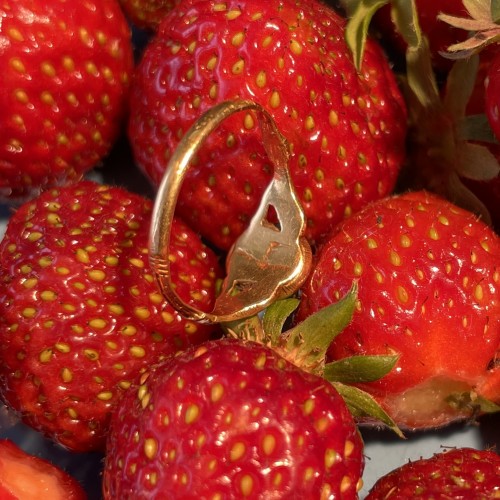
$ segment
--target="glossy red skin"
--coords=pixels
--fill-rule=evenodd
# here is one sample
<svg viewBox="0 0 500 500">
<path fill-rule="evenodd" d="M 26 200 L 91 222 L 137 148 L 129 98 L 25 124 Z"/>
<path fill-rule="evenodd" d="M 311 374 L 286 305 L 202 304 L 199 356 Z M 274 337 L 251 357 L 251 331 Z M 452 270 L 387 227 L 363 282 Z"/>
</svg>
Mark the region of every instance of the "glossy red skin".
<svg viewBox="0 0 500 500">
<path fill-rule="evenodd" d="M 485 111 L 493 131 L 498 140 L 500 140 L 500 47 L 496 46 L 497 50 L 493 54 L 489 60 L 490 64 L 489 63 L 485 84 Z"/>
<path fill-rule="evenodd" d="M 161 180 L 168 160 L 182 135 L 203 112 L 219 102 L 240 97 L 251 99 L 261 104 L 272 114 L 279 128 L 293 147 L 290 169 L 294 185 L 307 217 L 307 237 L 314 243 L 320 241 L 338 221 L 358 210 L 369 201 L 383 196 L 392 190 L 403 159 L 406 128 L 405 105 L 391 69 L 380 49 L 371 39 L 368 44 L 361 74 L 354 69 L 351 54 L 344 41 L 344 20 L 329 8 L 315 0 L 306 2 L 249 0 L 225 2 L 226 10 L 216 9 L 222 4 L 214 0 L 193 1 L 187 0 L 166 16 L 155 39 L 146 48 L 133 85 L 130 120 L 128 129 L 136 160 L 156 186 Z M 219 248 L 227 250 L 244 228 L 257 207 L 264 189 L 270 181 L 272 169 L 263 148 L 257 125 L 249 129 L 244 125 L 245 113 L 227 119 L 209 138 L 188 172 L 179 201 L 178 210 L 188 223 Z M 290 48 L 292 39 L 302 46 L 302 54 L 297 56 Z M 265 69 L 267 82 L 259 87 L 257 75 Z M 242 73 L 233 72 L 234 63 L 244 61 Z M 337 113 L 338 124 L 330 123 L 330 111 Z M 315 127 L 308 129 L 307 117 L 313 117 Z M 216 96 L 210 93 L 214 84 L 218 84 Z M 299 27 L 291 28 L 302 15 Z M 242 12 L 233 18 L 227 13 Z M 210 66 L 215 55 L 218 64 Z M 268 36 L 271 44 L 263 44 Z"/>
<path fill-rule="evenodd" d="M 464 41 L 467 37 L 467 31 L 453 27 L 437 18 L 439 13 L 463 17 L 468 17 L 467 11 L 463 5 L 462 0 L 415 0 L 421 31 L 428 38 L 434 69 L 439 73 L 446 73 L 451 69 L 452 61 L 444 57 L 440 52 L 445 52 L 450 45 Z M 383 45 L 392 53 L 404 62 L 405 57 L 406 45 L 403 39 L 398 33 L 391 19 L 391 7 L 390 2 L 376 12 L 373 18 L 373 25 L 381 36 Z"/>
<path fill-rule="evenodd" d="M 117 0 L 81 1 L 51 0 L 5 0 L 0 7 L 2 48 L 0 52 L 0 65 L 3 69 L 0 104 L 0 198 L 18 203 L 35 195 L 44 187 L 75 182 L 107 155 L 123 126 L 126 115 L 128 93 L 133 64 L 131 36 L 128 24 Z M 65 62 L 70 58 L 73 64 Z"/>
<path fill-rule="evenodd" d="M 500 456 L 493 451 L 464 448 L 446 450 L 427 459 L 422 459 L 405 464 L 384 477 L 380 478 L 368 494 L 365 500 L 405 500 L 410 498 L 435 499 L 478 499 L 497 498 L 500 491 Z"/>
<path fill-rule="evenodd" d="M 29 487 L 36 488 L 37 484 L 43 487 L 38 492 L 39 498 L 49 498 L 52 500 L 60 499 L 71 500 L 85 500 L 87 496 L 81 485 L 72 477 L 61 469 L 49 462 L 33 455 L 28 454 L 11 441 L 7 439 L 0 439 L 0 498 L 3 500 L 23 500 L 23 492 L 15 490 L 9 483 L 9 478 L 4 476 L 4 473 L 12 474 L 17 468 L 22 469 L 22 475 L 24 479 L 29 481 L 30 475 L 32 478 L 32 483 Z M 55 489 L 49 489 L 40 485 L 39 481 L 42 476 L 51 476 L 57 484 Z M 36 489 L 32 493 L 37 494 Z"/>
<path fill-rule="evenodd" d="M 414 192 L 378 201 L 338 226 L 317 257 L 315 267 L 304 287 L 297 317 L 299 321 L 345 294 L 356 279 L 359 287 L 359 306 L 351 323 L 333 342 L 329 351 L 331 358 L 337 359 L 352 355 L 377 354 L 396 354 L 400 356 L 395 369 L 378 381 L 360 385 L 374 395 L 403 428 L 423 428 L 440 426 L 469 415 L 442 404 L 447 409 L 427 422 L 425 396 L 419 398 L 419 406 L 406 413 L 400 413 L 399 402 L 409 391 L 433 380 L 441 381 L 440 387 L 446 391 L 445 381 L 455 381 L 460 384 L 449 388 L 447 392 L 476 390 L 479 395 L 500 402 L 500 371 L 496 363 L 500 339 L 500 239 L 491 229 L 472 215 L 437 197 L 423 192 Z"/>
<path fill-rule="evenodd" d="M 120 188 L 100 185 L 86 180 L 73 186 L 46 192 L 38 198 L 21 206 L 10 219 L 0 250 L 0 391 L 9 405 L 22 415 L 24 421 L 70 449 L 78 451 L 102 449 L 111 411 L 135 375 L 159 357 L 208 339 L 215 330 L 213 326 L 196 324 L 182 317 L 162 297 L 151 273 L 147 251 L 152 204 L 149 200 Z M 183 300 L 202 310 L 212 310 L 217 280 L 222 274 L 217 258 L 185 224 L 175 219 L 172 229 L 172 270 L 177 292 Z M 30 239 L 29 234 L 38 234 L 42 236 Z"/>
<path fill-rule="evenodd" d="M 261 344 L 230 339 L 225 339 L 189 349 L 175 358 L 167 359 L 142 378 L 140 387 L 128 392 L 114 415 L 107 448 L 103 480 L 104 499 L 125 498 L 132 494 L 136 498 L 208 498 L 219 492 L 222 498 L 244 498 L 243 492 L 240 488 L 242 477 L 249 474 L 254 485 L 247 498 L 320 498 L 321 492 L 330 491 L 329 498 L 357 499 L 356 488 L 364 466 L 362 442 L 351 415 L 341 397 L 329 383 L 318 377 L 304 372 Z M 195 407 L 200 410 L 190 424 L 186 419 L 187 411 Z M 244 443 L 238 458 L 231 451 L 236 443 Z M 274 436 L 274 446 L 264 447 L 265 436 Z M 333 464 L 328 460 L 338 452 L 338 460 Z M 308 402 L 314 402 L 314 410 L 307 412 Z M 306 467 L 315 472 L 305 479 Z M 146 459 L 145 449 L 153 451 Z"/>
<path fill-rule="evenodd" d="M 489 46 L 480 52 L 480 60 L 477 77 L 473 91 L 467 105 L 467 115 L 486 114 L 493 132 L 496 136 L 500 138 L 500 125 L 498 121 L 498 107 L 500 91 L 500 46 L 496 44 Z M 492 226 L 499 235 L 500 233 L 500 175 L 490 180 L 484 180 L 462 179 L 466 185 L 485 205 L 488 210 L 492 220 Z M 481 143 L 487 146 L 500 163 L 500 145 L 490 143 Z M 481 170 L 481 165 L 478 161 L 476 168 Z"/>
</svg>

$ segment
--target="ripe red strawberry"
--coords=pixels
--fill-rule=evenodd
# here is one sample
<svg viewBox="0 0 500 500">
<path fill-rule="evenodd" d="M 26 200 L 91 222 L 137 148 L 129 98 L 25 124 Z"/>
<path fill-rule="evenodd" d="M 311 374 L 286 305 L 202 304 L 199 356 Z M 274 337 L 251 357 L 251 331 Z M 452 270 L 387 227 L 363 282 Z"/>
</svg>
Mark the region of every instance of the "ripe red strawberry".
<svg viewBox="0 0 500 500">
<path fill-rule="evenodd" d="M 278 127 L 289 142 L 292 153 L 290 169 L 294 184 L 308 221 L 307 236 L 311 242 L 320 241 L 336 223 L 359 209 L 368 201 L 382 197 L 392 190 L 403 159 L 406 124 L 405 105 L 391 69 L 378 45 L 369 40 L 362 70 L 356 71 L 344 38 L 344 20 L 330 8 L 316 0 L 304 2 L 292 0 L 233 0 L 223 3 L 212 0 L 183 1 L 165 17 L 156 36 L 146 48 L 133 85 L 129 133 L 137 162 L 156 185 L 161 181 L 168 160 L 183 134 L 203 112 L 217 103 L 234 98 L 248 98 L 264 106 L 273 115 Z M 179 201 L 179 213 L 195 228 L 219 248 L 227 249 L 241 232 L 257 207 L 264 189 L 271 177 L 269 161 L 265 154 L 254 115 L 241 113 L 224 122 L 207 140 L 187 175 Z"/>
<path fill-rule="evenodd" d="M 485 82 L 485 113 L 486 113 L 490 124 L 497 139 L 500 140 L 500 45 L 496 45 L 494 54 L 491 58 Z"/>
<path fill-rule="evenodd" d="M 357 498 L 363 466 L 362 442 L 351 415 L 337 391 L 320 377 L 307 373 L 261 344 L 233 339 L 223 339 L 192 348 L 155 366 L 141 377 L 137 385 L 128 391 L 113 417 L 107 448 L 103 481 L 104 498 L 150 497 L 189 498 Z"/>
<path fill-rule="evenodd" d="M 398 354 L 399 359 L 394 369 L 380 380 L 359 385 L 366 391 L 372 394 L 399 426 L 409 428 L 432 428 L 499 408 L 488 401 L 500 402 L 500 368 L 497 362 L 500 339 L 500 239 L 491 229 L 473 215 L 436 196 L 423 192 L 413 192 L 384 199 L 370 205 L 337 227 L 319 254 L 315 268 L 306 283 L 297 317 L 299 321 L 343 295 L 355 279 L 358 283 L 358 306 L 351 323 L 332 343 L 329 353 L 334 360 L 353 355 Z"/>
<path fill-rule="evenodd" d="M 122 7 L 127 16 L 134 25 L 142 29 L 153 32 L 157 31 L 159 25 L 163 18 L 180 0 L 119 0 Z"/>
<path fill-rule="evenodd" d="M 74 182 L 99 162 L 109 151 L 122 127 L 125 116 L 130 76 L 133 69 L 132 47 L 129 27 L 117 0 L 84 1 L 48 0 L 41 2 L 30 0 L 4 0 L 0 6 L 0 26 L 2 81 L 0 127 L 0 199 L 17 200 L 33 196 L 44 187 Z"/>
<path fill-rule="evenodd" d="M 0 439 L 0 499 L 5 500 L 31 500 L 44 498 L 54 500 L 84 500 L 86 495 L 81 485 L 72 477 L 60 468 L 45 460 L 29 454 L 24 451 L 11 441 L 6 439 Z"/>
<path fill-rule="evenodd" d="M 84 181 L 69 187 L 50 190 L 20 207 L 10 219 L 0 250 L 0 390 L 6 402 L 20 414 L 25 422 L 71 449 L 84 451 L 103 447 L 110 413 L 135 376 L 158 357 L 206 340 L 215 329 L 211 326 L 196 324 L 181 317 L 164 299 L 159 292 L 149 266 L 148 241 L 152 201 L 122 189 Z M 172 227 L 171 265 L 178 295 L 199 309 L 208 310 L 213 306 L 216 279 L 221 273 L 216 257 L 185 224 L 175 221 Z"/>
<path fill-rule="evenodd" d="M 437 499 L 491 499 L 500 497 L 500 456 L 493 451 L 468 448 L 458 448 L 435 454 L 433 457 L 420 459 L 403 465 L 378 480 L 366 497 L 366 500 L 391 500 L 416 498 Z"/>
</svg>

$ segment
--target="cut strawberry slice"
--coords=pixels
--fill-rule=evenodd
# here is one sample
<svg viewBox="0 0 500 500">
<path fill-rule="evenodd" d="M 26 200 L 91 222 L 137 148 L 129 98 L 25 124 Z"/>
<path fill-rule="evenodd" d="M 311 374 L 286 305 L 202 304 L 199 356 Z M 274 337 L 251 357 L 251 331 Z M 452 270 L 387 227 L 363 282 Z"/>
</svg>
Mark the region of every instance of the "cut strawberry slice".
<svg viewBox="0 0 500 500">
<path fill-rule="evenodd" d="M 76 500 L 85 499 L 86 495 L 82 487 L 75 479 L 61 469 L 46 460 L 28 454 L 11 441 L 3 438 L 0 442 L 0 500 L 36 500 L 40 499 L 63 500 Z"/>
</svg>

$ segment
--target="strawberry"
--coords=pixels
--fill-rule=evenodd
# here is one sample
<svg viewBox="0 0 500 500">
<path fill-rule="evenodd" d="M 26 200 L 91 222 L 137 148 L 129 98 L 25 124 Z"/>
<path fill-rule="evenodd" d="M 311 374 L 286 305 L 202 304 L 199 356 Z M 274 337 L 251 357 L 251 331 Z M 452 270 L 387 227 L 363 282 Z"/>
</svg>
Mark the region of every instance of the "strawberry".
<svg viewBox="0 0 500 500">
<path fill-rule="evenodd" d="M 84 500 L 86 495 L 81 485 L 72 477 L 64 471 L 50 462 L 27 453 L 11 441 L 6 439 L 0 439 L 0 499 L 5 500 L 33 500 L 43 498 L 54 500 Z"/>
<path fill-rule="evenodd" d="M 357 498 L 363 466 L 362 442 L 353 419 L 342 399 L 332 386 L 321 378 L 300 369 L 269 348 L 256 342 L 228 338 L 217 341 L 211 341 L 167 358 L 142 375 L 121 401 L 113 417 L 108 441 L 103 478 L 104 499 L 138 497 L 201 498 Z"/>
<path fill-rule="evenodd" d="M 2 112 L 0 119 L 0 198 L 15 203 L 31 197 L 46 187 L 74 182 L 106 156 L 123 125 L 126 115 L 128 89 L 133 66 L 132 47 L 130 30 L 117 0 L 86 1 L 48 0 L 37 2 L 33 0 L 4 0 L 0 7 L 0 37 L 1 43 L 0 64 L 3 69 L 2 91 L 0 95 L 0 105 Z"/>
<path fill-rule="evenodd" d="M 426 429 L 445 425 L 453 421 L 500 409 L 495 403 L 500 403 L 500 370 L 497 361 L 500 338 L 500 239 L 489 227 L 470 213 L 437 196 L 421 191 L 393 196 L 373 203 L 337 227 L 319 253 L 315 267 L 304 286 L 297 317 L 298 322 L 330 303 L 335 303 L 355 279 L 359 285 L 358 306 L 351 323 L 332 343 L 329 352 L 332 359 L 341 360 L 347 356 L 392 354 L 400 356 L 394 369 L 380 380 L 358 385 L 375 398 L 401 428 Z"/>
<path fill-rule="evenodd" d="M 149 200 L 120 188 L 83 181 L 72 186 L 49 190 L 19 208 L 11 218 L 0 247 L 0 390 L 6 402 L 21 415 L 25 422 L 72 450 L 83 451 L 103 448 L 110 412 L 134 377 L 158 357 L 208 339 L 215 327 L 193 323 L 183 318 L 166 302 L 157 289 L 148 261 L 148 241 L 152 204 Z M 171 265 L 177 292 L 187 302 L 204 311 L 213 307 L 215 283 L 221 272 L 216 257 L 183 222 L 175 220 L 172 229 Z"/>
<path fill-rule="evenodd" d="M 157 31 L 159 25 L 164 17 L 180 0 L 119 0 L 122 8 L 130 21 L 136 26 L 147 31 L 153 32 Z"/>
<path fill-rule="evenodd" d="M 473 499 L 491 499 L 500 497 L 500 456 L 493 451 L 468 448 L 458 448 L 444 451 L 436 454 L 430 458 L 424 458 L 405 464 L 379 479 L 367 495 L 365 500 L 391 500 L 415 498 L 438 499 Z"/>
<path fill-rule="evenodd" d="M 290 172 L 308 222 L 306 237 L 314 244 L 322 240 L 336 223 L 358 210 L 369 201 L 386 195 L 393 189 L 404 155 L 406 124 L 405 104 L 391 69 L 379 46 L 372 40 L 368 41 L 362 71 L 356 70 L 344 39 L 345 20 L 318 0 L 304 2 L 292 0 L 233 0 L 223 3 L 212 0 L 187 0 L 172 9 L 165 17 L 155 37 L 145 49 L 132 87 L 131 110 L 128 132 L 136 160 L 156 186 L 160 183 L 169 159 L 183 134 L 203 112 L 219 102 L 237 98 L 250 99 L 262 105 L 271 113 L 279 129 L 289 142 L 291 151 Z M 257 122 L 251 112 L 230 118 L 205 142 L 188 174 L 179 199 L 179 214 L 218 248 L 228 249 L 253 215 L 272 174 L 257 128 Z"/>
<path fill-rule="evenodd" d="M 485 82 L 485 113 L 486 113 L 490 124 L 497 139 L 500 140 L 500 46 L 497 45 L 493 57 L 491 58 Z"/>
</svg>

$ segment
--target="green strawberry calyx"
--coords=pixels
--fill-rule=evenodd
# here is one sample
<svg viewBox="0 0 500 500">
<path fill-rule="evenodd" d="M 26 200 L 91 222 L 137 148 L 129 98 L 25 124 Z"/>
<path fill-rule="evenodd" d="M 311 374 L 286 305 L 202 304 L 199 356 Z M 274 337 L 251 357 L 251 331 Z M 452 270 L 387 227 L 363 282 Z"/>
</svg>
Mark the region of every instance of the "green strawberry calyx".
<svg viewBox="0 0 500 500">
<path fill-rule="evenodd" d="M 304 370 L 322 377 L 329 381 L 342 396 L 354 417 L 364 421 L 371 420 L 383 423 L 399 436 L 404 437 L 401 431 L 392 419 L 370 394 L 350 384 L 374 381 L 381 378 L 392 370 L 398 360 L 398 355 L 386 356 L 355 356 L 327 363 L 327 351 L 331 343 L 350 322 L 356 306 L 358 285 L 354 283 L 348 293 L 337 302 L 329 305 L 290 328 L 286 329 L 287 322 L 299 304 L 299 299 L 292 297 L 274 302 L 263 313 L 244 320 L 227 323 L 222 325 L 228 335 L 265 344 L 289 361 Z"/>
</svg>

